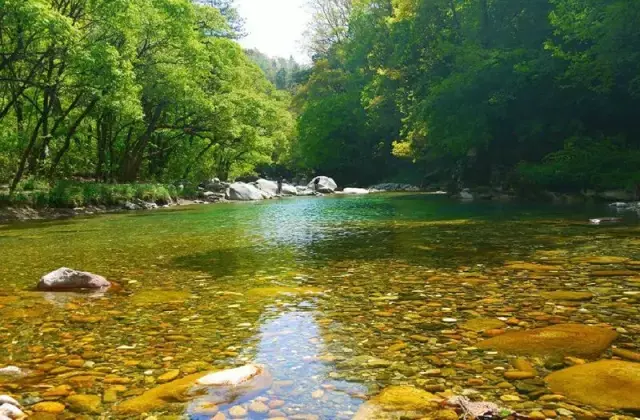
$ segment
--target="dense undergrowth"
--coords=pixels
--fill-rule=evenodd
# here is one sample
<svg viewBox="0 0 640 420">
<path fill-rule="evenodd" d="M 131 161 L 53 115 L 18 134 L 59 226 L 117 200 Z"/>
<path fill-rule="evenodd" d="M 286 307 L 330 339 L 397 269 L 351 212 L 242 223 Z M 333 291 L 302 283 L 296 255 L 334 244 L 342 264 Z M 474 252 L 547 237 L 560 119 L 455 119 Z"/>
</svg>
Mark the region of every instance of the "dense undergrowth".
<svg viewBox="0 0 640 420">
<path fill-rule="evenodd" d="M 152 184 L 108 184 L 92 182 L 66 181 L 58 181 L 53 183 L 32 179 L 28 179 L 21 183 L 15 192 L 11 194 L 7 191 L 0 191 L 0 207 L 16 206 L 22 207 L 45 208 L 49 207 L 58 208 L 73 208 L 91 205 L 120 206 L 137 199 L 162 205 L 171 203 L 185 194 L 184 190 L 180 193 L 174 185 Z"/>
</svg>

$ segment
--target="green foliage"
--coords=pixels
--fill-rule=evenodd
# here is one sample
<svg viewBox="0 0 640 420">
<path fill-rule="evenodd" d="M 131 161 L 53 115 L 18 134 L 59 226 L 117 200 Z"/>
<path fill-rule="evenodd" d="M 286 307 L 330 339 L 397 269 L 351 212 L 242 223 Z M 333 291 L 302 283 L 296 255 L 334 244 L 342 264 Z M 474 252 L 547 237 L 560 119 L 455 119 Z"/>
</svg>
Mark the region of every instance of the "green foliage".
<svg viewBox="0 0 640 420">
<path fill-rule="evenodd" d="M 215 176 L 226 178 L 236 173 L 252 172 L 255 166 L 284 159 L 294 134 L 294 120 L 289 110 L 290 96 L 276 90 L 233 39 L 241 29 L 241 23 L 231 1 L 219 0 L 195 3 L 190 0 L 76 0 L 69 2 L 46 0 L 2 0 L 0 10 L 0 81 L 0 183 L 9 182 L 12 191 L 25 190 L 22 179 L 44 179 L 51 182 L 61 179 L 80 178 L 112 183 L 167 182 L 181 179 L 197 181 Z M 81 193 L 74 187 L 64 188 L 57 185 L 52 190 L 59 205 L 83 205 L 102 199 L 98 185 Z M 139 195 L 167 199 L 169 191 L 157 191 L 140 189 Z"/>
<path fill-rule="evenodd" d="M 573 139 L 561 150 L 547 155 L 541 164 L 521 163 L 518 167 L 519 183 L 523 185 L 533 185 L 557 191 L 572 191 L 593 188 L 597 190 L 616 189 L 624 189 L 633 190 L 640 182 L 640 151 L 629 151 L 621 142 L 587 139 Z"/>
<path fill-rule="evenodd" d="M 311 172 L 333 171 L 340 184 L 354 180 L 363 183 L 393 178 L 395 173 L 407 170 L 398 160 L 410 162 L 423 173 L 423 182 L 457 186 L 498 184 L 515 186 L 537 184 L 546 188 L 569 189 L 596 188 L 628 188 L 638 183 L 636 155 L 640 152 L 640 122 L 636 115 L 640 102 L 640 11 L 637 2 L 622 0 L 480 0 L 466 1 L 434 0 L 367 0 L 355 2 L 346 23 L 316 61 L 306 84 L 301 88 L 295 102 L 301 113 L 296 154 Z M 579 139 L 624 139 L 617 141 L 575 141 Z M 314 4 L 327 6 L 330 2 L 314 0 Z"/>
<path fill-rule="evenodd" d="M 158 184 L 109 184 L 92 182 L 62 181 L 55 182 L 53 186 L 38 180 L 30 180 L 20 185 L 20 189 L 14 192 L 13 197 L 6 193 L 0 193 L 0 206 L 31 206 L 37 208 L 51 207 L 60 208 L 72 208 L 90 205 L 119 206 L 136 199 L 163 205 L 171 202 L 181 196 L 188 196 L 184 190 L 180 195 L 175 186 Z"/>
</svg>

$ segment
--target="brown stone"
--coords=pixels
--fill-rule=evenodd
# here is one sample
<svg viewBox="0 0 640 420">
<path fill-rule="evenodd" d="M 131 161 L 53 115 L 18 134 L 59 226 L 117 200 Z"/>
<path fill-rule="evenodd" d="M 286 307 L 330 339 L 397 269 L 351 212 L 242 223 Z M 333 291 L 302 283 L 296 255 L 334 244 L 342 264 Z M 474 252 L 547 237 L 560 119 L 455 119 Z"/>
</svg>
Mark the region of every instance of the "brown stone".
<svg viewBox="0 0 640 420">
<path fill-rule="evenodd" d="M 554 373 L 544 379 L 552 391 L 565 395 L 572 400 L 602 409 L 613 409 L 640 410 L 640 364 L 631 362 L 612 360 L 602 360 L 597 362 L 574 366 Z"/>
<path fill-rule="evenodd" d="M 577 324 L 560 324 L 544 328 L 513 332 L 482 341 L 477 346 L 484 349 L 493 349 L 512 354 L 517 354 L 539 356 L 575 356 L 589 358 L 595 358 L 602 354 L 617 337 L 617 333 L 609 328 L 593 327 Z"/>
</svg>

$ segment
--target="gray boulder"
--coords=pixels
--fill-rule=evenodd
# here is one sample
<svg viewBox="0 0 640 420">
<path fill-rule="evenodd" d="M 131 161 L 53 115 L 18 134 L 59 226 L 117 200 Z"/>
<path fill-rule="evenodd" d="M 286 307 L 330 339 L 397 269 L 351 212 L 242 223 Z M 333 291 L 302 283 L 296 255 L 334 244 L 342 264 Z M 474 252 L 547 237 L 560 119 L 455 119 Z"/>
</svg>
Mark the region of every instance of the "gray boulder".
<svg viewBox="0 0 640 420">
<path fill-rule="evenodd" d="M 76 289 L 106 289 L 110 287 L 111 283 L 101 276 L 87 272 L 79 271 L 64 267 L 62 267 L 42 277 L 36 287 L 40 290 L 52 291 Z"/>
<path fill-rule="evenodd" d="M 312 196 L 316 194 L 314 191 L 306 186 L 296 186 L 296 191 L 298 196 Z"/>
<path fill-rule="evenodd" d="M 383 183 L 381 184 L 377 184 L 369 188 L 370 190 L 390 192 L 416 192 L 420 191 L 420 188 L 416 186 L 408 184 L 392 183 Z"/>
<path fill-rule="evenodd" d="M 234 201 L 253 201 L 262 200 L 266 198 L 266 194 L 255 186 L 251 184 L 247 184 L 239 182 L 237 182 L 230 185 L 226 193 L 226 199 Z"/>
<path fill-rule="evenodd" d="M 465 188 L 459 194 L 459 198 L 464 201 L 472 201 L 474 200 L 474 196 L 470 191 L 469 189 Z"/>
<path fill-rule="evenodd" d="M 293 196 L 298 195 L 298 192 L 296 187 L 290 184 L 284 183 L 282 185 L 281 194 L 287 196 Z"/>
<path fill-rule="evenodd" d="M 208 191 L 218 193 L 224 193 L 229 186 L 230 184 L 225 182 L 219 181 L 221 180 L 217 178 L 213 178 L 203 183 L 202 182 L 201 187 Z"/>
<path fill-rule="evenodd" d="M 275 197 L 278 193 L 278 184 L 274 181 L 263 179 L 258 179 L 254 184 L 258 189 L 267 194 L 270 198 Z"/>
<path fill-rule="evenodd" d="M 337 184 L 332 178 L 324 176 L 318 176 L 309 183 L 307 187 L 316 192 L 325 193 L 333 193 L 337 188 Z"/>
</svg>

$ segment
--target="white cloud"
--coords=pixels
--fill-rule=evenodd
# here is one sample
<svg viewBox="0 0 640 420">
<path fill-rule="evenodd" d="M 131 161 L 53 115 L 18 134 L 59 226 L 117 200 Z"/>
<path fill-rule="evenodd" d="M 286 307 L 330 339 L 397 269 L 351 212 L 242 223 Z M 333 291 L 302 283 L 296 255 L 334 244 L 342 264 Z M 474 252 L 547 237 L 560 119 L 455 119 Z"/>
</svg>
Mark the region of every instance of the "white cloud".
<svg viewBox="0 0 640 420">
<path fill-rule="evenodd" d="M 309 58 L 303 49 L 302 44 L 303 33 L 307 27 L 310 17 L 309 12 L 304 8 L 305 0 L 236 0 L 236 5 L 240 14 L 246 21 L 246 30 L 249 35 L 239 42 L 246 48 L 255 48 L 268 55 L 273 57 L 277 56 L 287 58 L 292 55 L 299 62 L 309 62 Z"/>
</svg>

